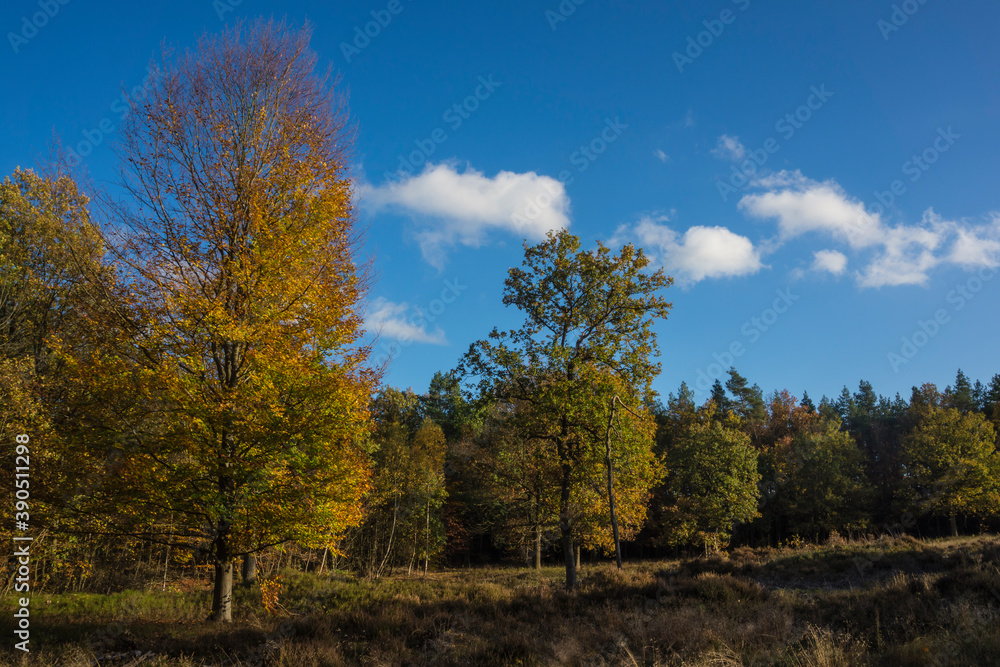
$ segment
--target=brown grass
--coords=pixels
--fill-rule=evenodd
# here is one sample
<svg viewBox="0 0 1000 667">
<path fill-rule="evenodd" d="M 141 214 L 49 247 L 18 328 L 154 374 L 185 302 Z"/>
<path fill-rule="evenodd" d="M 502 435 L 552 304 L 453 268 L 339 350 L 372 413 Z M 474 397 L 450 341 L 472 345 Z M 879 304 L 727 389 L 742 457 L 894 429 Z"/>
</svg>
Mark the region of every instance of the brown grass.
<svg viewBox="0 0 1000 667">
<path fill-rule="evenodd" d="M 266 615 L 257 592 L 239 592 L 235 622 L 229 627 L 205 625 L 210 592 L 37 596 L 32 600 L 32 653 L 24 660 L 14 655 L 8 638 L 0 665 L 62 666 L 91 665 L 99 655 L 153 654 L 143 662 L 101 660 L 99 664 L 280 666 L 385 665 L 770 665 L 830 667 L 844 665 L 1000 665 L 1000 539 L 987 537 L 926 542 L 907 539 L 761 550 L 739 549 L 728 555 L 678 561 L 631 563 L 621 572 L 606 564 L 584 567 L 578 592 L 563 591 L 560 569 L 483 568 L 365 581 L 340 573 L 329 577 L 287 572 L 278 616 Z M 116 618 L 122 632 L 107 630 Z"/>
</svg>

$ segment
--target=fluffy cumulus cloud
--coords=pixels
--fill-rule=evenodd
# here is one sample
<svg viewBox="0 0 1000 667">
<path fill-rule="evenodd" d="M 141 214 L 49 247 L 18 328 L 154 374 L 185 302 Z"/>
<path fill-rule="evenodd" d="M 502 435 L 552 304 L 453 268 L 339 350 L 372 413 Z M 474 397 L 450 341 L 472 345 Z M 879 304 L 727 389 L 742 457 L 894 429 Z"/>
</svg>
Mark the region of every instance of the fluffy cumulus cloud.
<svg viewBox="0 0 1000 667">
<path fill-rule="evenodd" d="M 833 250 L 822 250 L 815 253 L 812 267 L 813 271 L 830 273 L 838 276 L 844 273 L 848 259 L 843 253 Z"/>
<path fill-rule="evenodd" d="M 737 136 L 722 135 L 718 138 L 716 147 L 711 151 L 713 155 L 721 159 L 736 161 L 742 160 L 746 154 L 745 148 Z"/>
<path fill-rule="evenodd" d="M 883 225 L 879 215 L 868 213 L 863 203 L 851 198 L 835 181 L 817 182 L 807 179 L 799 172 L 780 172 L 757 180 L 754 185 L 766 191 L 748 195 L 739 202 L 739 208 L 746 214 L 757 219 L 776 219 L 782 240 L 786 240 L 811 232 L 826 233 L 854 247 L 867 247 L 878 243 L 881 238 Z"/>
<path fill-rule="evenodd" d="M 403 343 L 420 343 L 438 345 L 448 345 L 444 331 L 437 326 L 433 331 L 427 331 L 425 319 L 418 309 L 407 303 L 395 303 L 380 297 L 373 300 L 366 312 L 364 319 L 364 329 L 382 337 L 398 340 Z"/>
<path fill-rule="evenodd" d="M 867 265 L 854 275 L 861 287 L 874 287 L 927 284 L 931 270 L 942 264 L 956 264 L 969 269 L 1000 266 L 1000 217 L 994 216 L 989 224 L 975 225 L 965 221 L 945 220 L 929 209 L 918 225 L 888 224 L 879 213 L 868 210 L 862 202 L 850 196 L 834 181 L 817 182 L 805 177 L 799 172 L 780 172 L 757 180 L 753 185 L 762 191 L 744 196 L 738 207 L 749 217 L 777 222 L 780 242 L 808 234 L 825 235 L 841 242 L 858 252 L 865 251 L 870 254 Z M 846 256 L 842 258 L 816 253 L 813 269 L 839 272 L 830 270 L 846 264 Z"/>
<path fill-rule="evenodd" d="M 425 259 L 439 268 L 443 266 L 448 249 L 455 245 L 478 247 L 486 243 L 492 232 L 512 234 L 522 239 L 537 241 L 543 239 L 548 231 L 569 227 L 570 201 L 563 184 L 556 179 L 533 172 L 521 173 L 502 171 L 491 178 L 469 167 L 460 172 L 455 164 L 428 164 L 420 174 L 404 176 L 400 181 L 365 188 L 361 200 L 361 205 L 373 213 L 388 209 L 410 215 L 418 220 L 420 226 L 417 236 Z"/>
<path fill-rule="evenodd" d="M 643 248 L 653 264 L 661 266 L 681 284 L 691 284 L 707 279 L 745 276 L 756 273 L 763 268 L 759 252 L 748 238 L 739 235 L 724 227 L 693 226 L 682 234 L 670 228 L 665 217 L 644 217 L 634 224 L 620 227 L 609 244 L 614 246 L 629 242 Z"/>
</svg>

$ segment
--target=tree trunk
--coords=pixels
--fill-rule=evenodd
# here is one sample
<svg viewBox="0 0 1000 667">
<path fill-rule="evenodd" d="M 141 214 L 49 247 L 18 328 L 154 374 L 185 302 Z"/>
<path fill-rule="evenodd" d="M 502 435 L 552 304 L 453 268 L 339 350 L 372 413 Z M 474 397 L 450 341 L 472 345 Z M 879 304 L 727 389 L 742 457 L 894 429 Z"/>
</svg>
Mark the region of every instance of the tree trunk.
<svg viewBox="0 0 1000 667">
<path fill-rule="evenodd" d="M 612 527 L 615 550 L 617 569 L 622 570 L 622 559 L 613 485 L 613 472 L 611 454 L 611 433 L 616 412 L 617 395 L 612 400 L 612 407 L 606 434 L 606 460 L 607 484 L 609 503 L 610 518 Z"/>
<path fill-rule="evenodd" d="M 215 562 L 215 576 L 213 596 L 213 608 L 211 620 L 218 622 L 228 623 L 232 621 L 232 595 L 233 573 L 233 564 L 231 560 L 224 562 Z"/>
<path fill-rule="evenodd" d="M 390 556 L 395 529 L 397 521 L 399 502 L 399 497 L 397 494 L 394 506 L 394 511 L 391 531 L 390 532 L 389 541 L 386 549 L 386 553 L 375 575 L 376 577 L 380 577 Z"/>
<path fill-rule="evenodd" d="M 426 575 L 428 570 L 429 556 L 429 495 L 426 502 L 425 519 L 426 522 L 425 527 L 425 538 L 424 561 L 424 575 Z"/>
<path fill-rule="evenodd" d="M 957 537 L 958 535 L 957 518 L 955 514 L 951 514 L 949 517 L 951 534 L 952 537 Z"/>
<path fill-rule="evenodd" d="M 242 584 L 249 589 L 257 580 L 257 561 L 255 553 L 244 554 L 242 561 L 241 574 Z"/>
<path fill-rule="evenodd" d="M 571 529 L 567 526 L 561 526 L 562 542 L 566 572 L 566 580 L 565 585 L 567 590 L 574 590 L 576 587 L 576 577 L 575 560 L 573 552 L 573 543 Z"/>
<path fill-rule="evenodd" d="M 215 576 L 211 619 L 216 622 L 229 623 L 232 619 L 233 558 L 230 547 L 230 541 L 232 526 L 226 513 L 218 522 L 214 545 Z M 234 483 L 232 478 L 227 475 L 222 475 L 219 479 L 219 491 L 225 502 L 232 497 Z M 229 442 L 227 434 L 223 432 L 223 443 Z M 229 509 L 228 503 L 224 506 Z"/>
<path fill-rule="evenodd" d="M 534 565 L 535 569 L 540 571 L 542 566 L 541 553 L 542 530 L 540 525 L 536 525 L 535 528 L 534 553 Z"/>
<path fill-rule="evenodd" d="M 581 547 L 578 543 L 575 547 L 575 566 L 578 571 L 581 567 Z"/>
<path fill-rule="evenodd" d="M 165 552 L 165 558 L 164 573 L 163 578 L 162 591 L 165 591 L 168 576 L 169 560 L 170 546 L 168 542 Z"/>
<path fill-rule="evenodd" d="M 577 580 L 575 563 L 572 524 L 570 519 L 569 510 L 570 483 L 572 470 L 569 464 L 562 464 L 563 474 L 561 486 L 560 528 L 566 571 L 566 579 L 565 584 L 568 591 L 576 588 Z"/>
</svg>

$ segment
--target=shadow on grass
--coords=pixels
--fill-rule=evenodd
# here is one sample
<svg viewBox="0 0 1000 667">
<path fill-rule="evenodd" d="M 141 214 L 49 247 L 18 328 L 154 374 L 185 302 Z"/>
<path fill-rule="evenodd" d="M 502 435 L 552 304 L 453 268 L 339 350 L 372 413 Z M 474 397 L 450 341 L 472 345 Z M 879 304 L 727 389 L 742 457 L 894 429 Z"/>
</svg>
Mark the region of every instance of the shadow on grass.
<svg viewBox="0 0 1000 667">
<path fill-rule="evenodd" d="M 738 551 L 728 557 L 628 565 L 622 573 L 609 565 L 584 567 L 578 592 L 563 591 L 560 569 L 548 568 L 540 572 L 494 568 L 434 573 L 425 578 L 394 577 L 373 582 L 340 575 L 333 577 L 288 573 L 280 603 L 290 612 L 274 618 L 265 614 L 252 594 L 238 599 L 233 626 L 208 625 L 197 616 L 207 610 L 207 591 L 177 602 L 167 594 L 136 594 L 139 616 L 107 649 L 151 651 L 160 657 L 149 665 L 249 665 L 302 666 L 371 664 L 400 665 L 543 665 L 558 664 L 697 665 L 783 664 L 792 665 L 935 664 L 1000 664 L 1000 600 L 988 591 L 1000 587 L 1000 572 L 994 564 L 996 539 L 963 544 L 914 544 L 902 541 L 793 550 Z M 82 604 L 60 600 L 50 612 L 39 615 L 33 647 L 45 646 L 27 665 L 62 665 L 60 649 L 45 642 L 72 643 L 106 627 L 80 614 Z M 859 557 L 879 563 L 879 576 L 845 575 Z M 818 576 L 843 584 L 825 589 L 791 585 Z M 917 573 L 901 567 L 912 560 L 922 567 Z M 789 585 L 770 585 L 769 578 Z"/>
</svg>

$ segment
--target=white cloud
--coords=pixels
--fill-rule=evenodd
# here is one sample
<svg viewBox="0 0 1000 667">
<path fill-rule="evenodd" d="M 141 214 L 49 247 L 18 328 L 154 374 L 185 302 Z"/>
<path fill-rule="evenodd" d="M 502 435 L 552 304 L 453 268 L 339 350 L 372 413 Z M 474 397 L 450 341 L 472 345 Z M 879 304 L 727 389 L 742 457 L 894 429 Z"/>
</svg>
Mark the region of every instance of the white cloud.
<svg viewBox="0 0 1000 667">
<path fill-rule="evenodd" d="M 847 258 L 843 253 L 833 250 L 822 250 L 814 253 L 814 261 L 812 267 L 813 270 L 819 272 L 827 272 L 838 276 L 842 274 L 846 268 L 847 262 Z"/>
<path fill-rule="evenodd" d="M 738 204 L 745 214 L 758 219 L 777 218 L 781 237 L 786 240 L 811 232 L 826 232 L 854 247 L 867 247 L 880 242 L 885 231 L 880 215 L 867 212 L 863 203 L 848 196 L 836 182 L 828 181 L 821 183 L 807 179 L 799 172 L 780 172 L 757 180 L 753 185 L 767 189 L 764 193 L 745 195 Z"/>
<path fill-rule="evenodd" d="M 420 219 L 421 229 L 416 233 L 425 259 L 440 269 L 443 265 L 448 247 L 458 244 L 477 248 L 486 243 L 489 232 L 497 231 L 515 234 L 521 238 L 536 241 L 543 239 L 548 231 L 569 227 L 570 201 L 563 184 L 554 178 L 530 172 L 520 174 L 504 170 L 490 178 L 468 166 L 461 174 L 453 164 L 427 164 L 420 174 L 413 176 L 407 175 L 402 180 L 367 189 L 363 196 L 362 205 L 374 213 L 386 209 L 408 213 Z"/>
<path fill-rule="evenodd" d="M 738 206 L 749 217 L 777 220 L 780 242 L 810 233 L 826 235 L 857 249 L 869 249 L 875 251 L 869 264 L 855 275 L 860 287 L 874 287 L 927 284 L 930 271 L 941 264 L 950 263 L 969 268 L 1000 265 L 1000 221 L 996 215 L 990 225 L 973 226 L 966 221 L 946 221 L 929 209 L 918 225 L 888 225 L 878 213 L 869 212 L 861 201 L 850 197 L 836 181 L 816 182 L 796 171 L 773 174 L 758 179 L 752 184 L 766 192 L 745 195 Z M 817 252 L 813 269 L 831 271 L 841 261 Z"/>
<path fill-rule="evenodd" d="M 665 163 L 669 161 L 669 156 L 661 149 L 659 149 L 654 152 L 654 154 L 660 161 Z"/>
<path fill-rule="evenodd" d="M 660 265 L 681 284 L 691 284 L 705 279 L 743 276 L 753 274 L 764 268 L 758 251 L 750 240 L 723 227 L 693 226 L 681 235 L 663 223 L 668 219 L 664 217 L 645 217 L 634 224 L 621 226 L 610 243 L 613 247 L 630 241 L 643 248 L 653 264 Z"/>
<path fill-rule="evenodd" d="M 734 161 L 739 161 L 745 156 L 746 151 L 738 136 L 730 136 L 724 134 L 718 138 L 716 147 L 710 152 L 718 158 Z"/>
<path fill-rule="evenodd" d="M 911 253 L 892 252 L 888 251 L 878 254 L 872 262 L 862 271 L 856 274 L 860 287 L 877 287 L 911 285 L 926 285 L 929 279 L 928 272 L 940 263 L 928 249 Z"/>
<path fill-rule="evenodd" d="M 993 214 L 992 224 L 974 228 L 962 228 L 956 229 L 956 238 L 947 257 L 947 261 L 960 265 L 966 268 L 980 268 L 984 267 L 995 268 L 1000 264 L 1000 214 Z"/>
<path fill-rule="evenodd" d="M 403 343 L 421 343 L 437 345 L 448 345 L 444 330 L 436 326 L 433 332 L 428 332 L 423 316 L 418 309 L 407 303 L 395 303 L 378 296 L 370 305 L 364 317 L 364 329 L 381 336 L 398 340 Z"/>
</svg>

